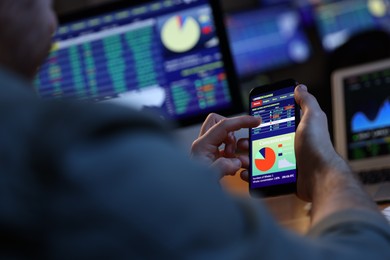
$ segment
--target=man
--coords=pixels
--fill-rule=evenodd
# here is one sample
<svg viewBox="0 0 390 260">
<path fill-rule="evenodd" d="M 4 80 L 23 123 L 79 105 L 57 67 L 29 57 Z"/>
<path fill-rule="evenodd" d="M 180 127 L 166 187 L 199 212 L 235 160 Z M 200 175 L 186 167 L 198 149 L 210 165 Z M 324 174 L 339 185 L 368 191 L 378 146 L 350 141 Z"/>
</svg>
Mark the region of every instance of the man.
<svg viewBox="0 0 390 260">
<path fill-rule="evenodd" d="M 142 115 L 118 107 L 40 101 L 34 98 L 28 82 L 44 58 L 55 23 L 50 0 L 0 0 L 0 7 L 0 142 L 0 259 L 34 258 L 65 259 L 278 259 L 390 259 L 390 228 L 373 203 L 362 190 L 347 165 L 334 151 L 327 130 L 326 118 L 315 99 L 307 91 L 306 86 L 299 86 L 294 94 L 304 113 L 296 135 L 297 161 L 300 171 L 297 195 L 313 203 L 311 237 L 300 237 L 279 228 L 259 202 L 233 198 L 221 190 L 215 174 L 232 174 L 248 164 L 248 157 L 234 157 L 235 148 L 248 149 L 246 140 L 236 141 L 233 132 L 241 128 L 254 127 L 260 123 L 259 119 L 247 116 L 228 119 L 213 114 L 206 121 L 192 149 L 192 155 L 208 165 L 200 165 L 179 151 L 164 127 Z M 223 154 L 218 150 L 222 143 L 226 144 Z"/>
</svg>

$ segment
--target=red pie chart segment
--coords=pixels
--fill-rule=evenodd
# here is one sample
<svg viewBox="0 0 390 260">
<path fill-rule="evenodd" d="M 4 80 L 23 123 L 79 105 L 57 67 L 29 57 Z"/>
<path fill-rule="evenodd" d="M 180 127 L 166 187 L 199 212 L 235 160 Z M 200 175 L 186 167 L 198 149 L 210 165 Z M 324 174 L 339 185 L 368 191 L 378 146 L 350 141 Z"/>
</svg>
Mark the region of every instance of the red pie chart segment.
<svg viewBox="0 0 390 260">
<path fill-rule="evenodd" d="M 276 160 L 276 155 L 272 148 L 266 147 L 267 148 L 262 148 L 256 155 L 255 160 L 255 164 L 257 169 L 263 172 L 269 171 L 274 165 Z"/>
</svg>

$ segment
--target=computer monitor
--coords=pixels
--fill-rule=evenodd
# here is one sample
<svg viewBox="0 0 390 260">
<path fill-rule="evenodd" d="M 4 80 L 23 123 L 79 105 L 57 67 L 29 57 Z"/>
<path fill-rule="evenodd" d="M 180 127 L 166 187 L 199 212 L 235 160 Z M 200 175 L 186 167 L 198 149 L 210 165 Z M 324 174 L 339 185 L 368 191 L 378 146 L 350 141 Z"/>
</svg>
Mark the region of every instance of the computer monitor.
<svg viewBox="0 0 390 260">
<path fill-rule="evenodd" d="M 323 4 L 331 2 L 336 0 L 258 0 L 259 4 L 263 7 L 279 5 L 284 4 L 284 5 L 288 5 L 295 8 L 300 14 L 303 24 L 308 27 L 311 27 L 316 23 L 314 22 L 315 18 L 315 13 L 314 11 L 315 7 Z"/>
<path fill-rule="evenodd" d="M 355 67 L 342 69 L 337 71 L 333 74 L 333 82 L 332 84 L 333 90 L 334 132 L 336 149 L 343 157 L 349 161 L 354 169 L 358 171 L 369 170 L 374 168 L 378 168 L 390 167 L 389 161 L 390 159 L 390 60 L 386 60 L 360 65 Z"/>
<path fill-rule="evenodd" d="M 192 124 L 203 120 L 210 111 L 227 115 L 242 111 L 241 99 L 229 50 L 228 41 L 225 33 L 222 14 L 218 1 L 208 0 L 171 0 L 155 1 L 121 1 L 86 10 L 60 18 L 60 25 L 55 35 L 53 48 L 46 62 L 41 68 L 35 82 L 37 93 L 43 98 L 61 98 L 83 100 L 97 102 L 112 102 L 141 109 L 152 109 L 161 112 L 161 116 L 174 120 L 181 126 Z"/>
<path fill-rule="evenodd" d="M 346 42 L 351 36 L 360 32 L 372 29 L 380 29 L 390 31 L 390 0 L 344 0 L 318 6 L 315 11 L 316 13 L 316 22 L 323 46 L 326 51 L 332 51 Z"/>
<path fill-rule="evenodd" d="M 286 6 L 279 6 L 270 8 L 247 11 L 234 14 L 228 15 L 227 20 L 228 32 L 237 72 L 240 77 L 246 77 L 274 69 L 293 64 L 302 63 L 308 60 L 311 54 L 311 47 L 303 28 L 299 14 L 296 9 Z"/>
<path fill-rule="evenodd" d="M 335 146 L 338 153 L 346 159 L 351 167 L 358 175 L 365 185 L 366 190 L 375 201 L 389 201 L 390 197 L 390 59 L 363 64 L 353 67 L 345 68 L 335 71 L 332 77 L 332 97 Z"/>
</svg>

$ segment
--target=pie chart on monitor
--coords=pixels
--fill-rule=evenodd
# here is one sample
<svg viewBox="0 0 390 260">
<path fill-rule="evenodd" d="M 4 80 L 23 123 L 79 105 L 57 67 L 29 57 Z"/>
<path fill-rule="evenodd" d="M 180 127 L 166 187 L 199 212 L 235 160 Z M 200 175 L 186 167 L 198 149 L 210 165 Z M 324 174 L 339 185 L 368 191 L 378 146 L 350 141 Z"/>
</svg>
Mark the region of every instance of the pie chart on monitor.
<svg viewBox="0 0 390 260">
<path fill-rule="evenodd" d="M 163 26 L 161 33 L 161 37 L 163 45 L 169 50 L 176 53 L 181 53 L 186 52 L 190 50 L 196 46 L 200 39 L 201 35 L 201 31 L 199 23 L 193 17 L 189 16 L 178 15 L 172 17 L 167 20 Z"/>
<path fill-rule="evenodd" d="M 257 169 L 263 172 L 269 171 L 274 165 L 276 160 L 276 155 L 273 149 L 269 148 L 270 147 L 265 147 L 258 151 L 255 155 L 255 164 Z"/>
</svg>

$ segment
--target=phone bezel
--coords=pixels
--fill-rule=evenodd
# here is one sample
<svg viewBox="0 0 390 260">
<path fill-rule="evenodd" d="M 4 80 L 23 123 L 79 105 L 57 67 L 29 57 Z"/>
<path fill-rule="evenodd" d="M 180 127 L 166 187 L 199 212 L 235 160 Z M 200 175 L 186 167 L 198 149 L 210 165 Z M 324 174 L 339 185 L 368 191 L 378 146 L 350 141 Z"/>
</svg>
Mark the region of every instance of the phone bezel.
<svg viewBox="0 0 390 260">
<path fill-rule="evenodd" d="M 249 192 L 252 197 L 270 197 L 291 194 L 296 192 L 297 186 L 297 182 L 269 186 L 257 188 L 251 188 L 252 178 L 252 127 L 249 130 L 249 157 L 250 161 L 249 170 Z M 296 81 L 292 79 L 288 79 L 267 85 L 261 86 L 255 88 L 250 91 L 249 99 L 249 113 L 251 116 L 251 109 L 252 97 L 255 96 L 271 92 L 285 88 L 290 87 L 294 87 L 298 85 Z M 300 121 L 300 107 L 295 100 L 295 133 Z M 298 166 L 296 169 L 296 176 L 298 179 Z"/>
</svg>

